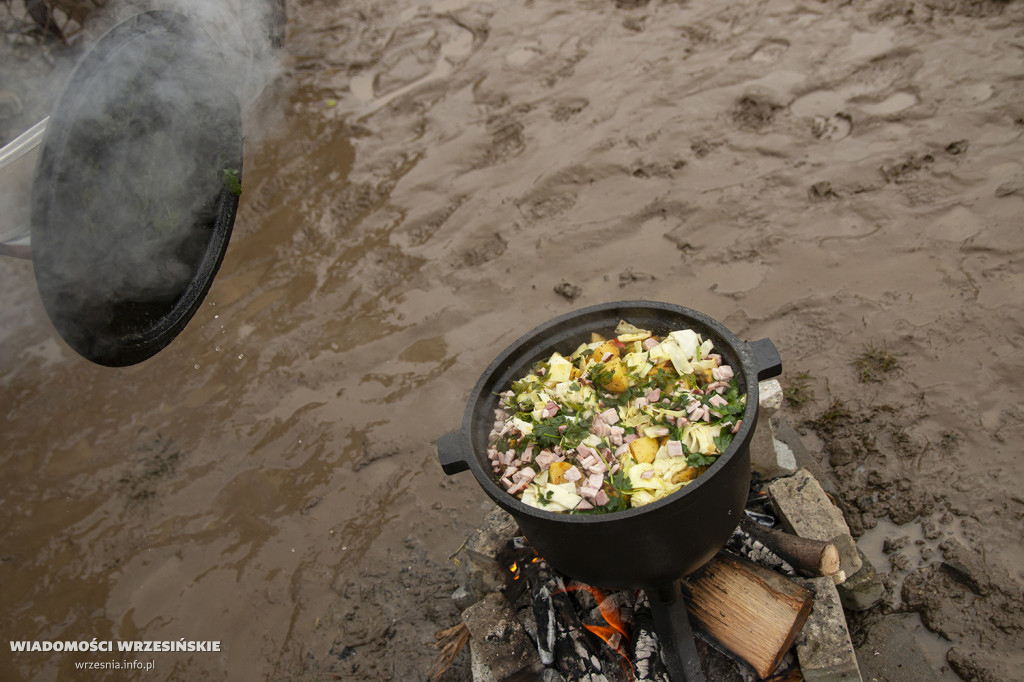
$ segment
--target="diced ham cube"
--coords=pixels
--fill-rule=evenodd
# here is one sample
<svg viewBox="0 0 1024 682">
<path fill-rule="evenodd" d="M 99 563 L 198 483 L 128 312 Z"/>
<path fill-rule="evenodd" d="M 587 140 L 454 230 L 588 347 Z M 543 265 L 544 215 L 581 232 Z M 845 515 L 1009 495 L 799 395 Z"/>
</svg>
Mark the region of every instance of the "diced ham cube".
<svg viewBox="0 0 1024 682">
<path fill-rule="evenodd" d="M 527 468 L 517 473 L 518 480 L 512 487 L 508 489 L 509 493 L 514 495 L 524 491 L 534 478 L 536 473 L 533 469 Z"/>
<path fill-rule="evenodd" d="M 734 378 L 734 372 L 731 366 L 727 365 L 723 365 L 712 369 L 712 379 L 720 381 L 728 381 Z"/>
<path fill-rule="evenodd" d="M 589 486 L 581 486 L 579 490 L 579 494 L 583 497 L 592 499 L 600 492 L 600 488 Z"/>
<path fill-rule="evenodd" d="M 594 507 L 590 502 L 585 499 L 581 499 L 579 503 L 577 504 L 576 509 L 581 510 L 590 510 L 594 508 Z"/>
<path fill-rule="evenodd" d="M 602 506 L 608 504 L 610 499 L 607 493 L 602 489 L 597 494 L 594 498 L 594 504 L 598 506 Z"/>
<path fill-rule="evenodd" d="M 728 405 L 728 401 L 720 395 L 716 394 L 709 399 L 709 404 L 713 407 L 722 407 Z"/>
<path fill-rule="evenodd" d="M 604 479 L 604 475 L 601 473 L 593 473 L 589 476 L 587 485 L 590 487 L 599 488 L 603 485 Z"/>
<path fill-rule="evenodd" d="M 677 440 L 668 440 L 666 444 L 667 455 L 675 457 L 682 456 L 684 453 L 682 442 Z"/>
<path fill-rule="evenodd" d="M 582 479 L 582 474 L 576 466 L 572 466 L 563 473 L 563 478 L 568 481 L 576 481 Z"/>
<path fill-rule="evenodd" d="M 552 463 L 557 460 L 557 456 L 553 453 L 547 450 L 542 450 L 536 457 L 535 461 L 542 471 L 549 468 Z"/>
<path fill-rule="evenodd" d="M 609 425 L 613 425 L 619 421 L 619 415 L 616 408 L 610 408 L 598 414 L 597 418 Z"/>
<path fill-rule="evenodd" d="M 661 343 L 653 337 L 649 337 L 643 341 L 643 346 L 646 350 L 650 351 Z"/>
</svg>

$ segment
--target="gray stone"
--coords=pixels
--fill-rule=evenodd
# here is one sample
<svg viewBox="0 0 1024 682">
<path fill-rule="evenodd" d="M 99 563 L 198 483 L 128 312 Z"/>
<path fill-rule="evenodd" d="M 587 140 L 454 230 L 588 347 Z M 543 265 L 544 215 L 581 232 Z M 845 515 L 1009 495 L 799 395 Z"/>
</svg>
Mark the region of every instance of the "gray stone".
<svg viewBox="0 0 1024 682">
<path fill-rule="evenodd" d="M 766 417 L 770 417 L 776 413 L 782 406 L 783 402 L 783 390 L 780 382 L 776 379 L 770 379 L 759 382 L 758 386 L 759 394 L 759 409 Z"/>
<path fill-rule="evenodd" d="M 913 629 L 917 626 L 918 620 L 914 614 L 892 614 L 883 617 L 867 626 L 865 630 L 864 642 L 856 650 L 862 675 L 866 682 L 931 682 L 938 679 L 938 675 L 928 662 L 924 651 L 913 635 Z"/>
<path fill-rule="evenodd" d="M 805 469 L 815 477 L 825 492 L 834 500 L 839 499 L 835 486 L 824 470 L 819 461 L 808 449 L 799 434 L 789 421 L 783 417 L 776 417 L 772 419 L 774 428 L 775 438 L 786 446 L 796 461 L 797 467 Z"/>
<path fill-rule="evenodd" d="M 757 420 L 757 426 L 751 438 L 749 447 L 750 451 L 751 470 L 762 480 L 767 481 L 793 474 L 796 467 L 785 467 L 779 460 L 779 452 L 776 448 L 770 422 L 766 415 L 759 414 Z"/>
<path fill-rule="evenodd" d="M 786 529 L 802 537 L 833 542 L 840 554 L 840 570 L 833 578 L 837 584 L 856 574 L 862 566 L 861 558 L 841 510 L 832 503 L 817 480 L 805 469 L 801 468 L 791 476 L 775 480 L 768 485 L 774 510 Z"/>
<path fill-rule="evenodd" d="M 518 525 L 510 515 L 498 506 L 488 513 L 480 527 L 470 536 L 456 554 L 457 571 L 462 589 L 454 597 L 459 608 L 464 608 L 489 593 L 503 588 L 507 578 L 507 569 L 498 562 L 499 555 L 518 532 Z"/>
<path fill-rule="evenodd" d="M 845 616 L 836 587 L 832 580 L 827 578 L 801 579 L 797 581 L 814 591 L 813 606 L 810 614 L 795 642 L 795 647 L 803 678 L 808 682 L 862 682 L 861 673 L 846 623 Z"/>
<path fill-rule="evenodd" d="M 847 577 L 846 581 L 837 586 L 838 591 L 844 608 L 848 611 L 865 611 L 880 603 L 885 594 L 885 585 L 866 556 L 858 550 L 863 566 L 852 576 Z"/>
<path fill-rule="evenodd" d="M 790 474 L 795 472 L 800 466 L 797 461 L 795 454 L 791 448 L 784 442 L 776 438 L 772 438 L 775 449 L 778 464 L 790 472 Z"/>
<path fill-rule="evenodd" d="M 477 668 L 486 668 L 497 682 L 524 682 L 537 679 L 543 668 L 537 651 L 502 594 L 493 592 L 462 612 L 462 619 L 469 630 L 475 680 Z M 488 679 L 483 674 L 480 679 Z"/>
<path fill-rule="evenodd" d="M 750 443 L 751 467 L 753 472 L 759 476 L 761 480 L 770 480 L 783 476 L 791 475 L 797 468 L 792 453 L 785 449 L 780 450 L 775 439 L 773 426 L 770 418 L 783 404 L 783 393 L 781 385 L 776 378 L 759 382 L 759 409 L 756 428 Z"/>
</svg>

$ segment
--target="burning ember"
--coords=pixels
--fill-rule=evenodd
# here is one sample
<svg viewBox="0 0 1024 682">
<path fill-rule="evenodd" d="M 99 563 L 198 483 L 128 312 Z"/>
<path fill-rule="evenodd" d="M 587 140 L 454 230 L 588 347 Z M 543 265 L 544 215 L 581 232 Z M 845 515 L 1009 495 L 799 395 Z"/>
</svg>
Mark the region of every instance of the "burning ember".
<svg viewBox="0 0 1024 682">
<path fill-rule="evenodd" d="M 506 598 L 513 602 L 529 597 L 537 627 L 537 648 L 544 666 L 558 670 L 566 679 L 619 680 L 658 680 L 667 679 L 653 631 L 653 621 L 643 593 L 629 590 L 608 591 L 566 578 L 549 566 L 531 547 L 525 537 L 517 536 L 505 550 L 507 574 Z"/>
</svg>

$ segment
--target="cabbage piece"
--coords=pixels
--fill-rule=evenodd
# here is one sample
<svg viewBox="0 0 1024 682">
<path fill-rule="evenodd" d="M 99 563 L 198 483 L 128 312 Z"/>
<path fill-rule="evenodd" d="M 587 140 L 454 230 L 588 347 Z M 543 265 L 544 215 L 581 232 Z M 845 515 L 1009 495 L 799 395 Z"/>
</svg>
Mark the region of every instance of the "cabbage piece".
<svg viewBox="0 0 1024 682">
<path fill-rule="evenodd" d="M 556 352 L 554 352 L 548 362 L 548 371 L 544 378 L 545 384 L 550 386 L 561 382 L 568 381 L 571 377 L 572 363 L 560 354 Z"/>
<path fill-rule="evenodd" d="M 686 353 L 684 349 L 676 340 L 670 338 L 663 341 L 658 347 L 666 353 L 676 371 L 681 375 L 692 374 L 693 369 L 689 361 L 690 357 Z"/>
<path fill-rule="evenodd" d="M 695 452 L 704 455 L 713 455 L 719 452 L 715 444 L 714 439 L 720 435 L 722 427 L 720 424 L 713 425 L 707 424 L 695 423 L 684 427 L 681 440 L 686 448 L 691 452 Z"/>
<path fill-rule="evenodd" d="M 625 355 L 622 360 L 632 374 L 641 379 L 645 378 L 654 366 L 648 360 L 648 354 L 645 352 L 632 352 Z"/>
<path fill-rule="evenodd" d="M 554 512 L 572 511 L 578 505 L 583 498 L 575 492 L 575 483 L 571 482 L 560 484 L 554 484 L 547 482 L 543 484 L 531 483 L 523 493 L 522 502 L 536 508 Z"/>
<path fill-rule="evenodd" d="M 695 359 L 701 343 L 701 338 L 697 333 L 690 329 L 684 329 L 671 332 L 668 338 L 676 342 L 688 361 Z"/>
<path fill-rule="evenodd" d="M 513 417 L 511 421 L 514 428 L 524 435 L 530 435 L 533 431 L 533 425 L 517 417 Z"/>
<path fill-rule="evenodd" d="M 623 320 L 620 320 L 615 330 L 615 333 L 619 340 L 625 343 L 632 341 L 643 340 L 652 336 L 652 332 L 648 330 L 642 329 L 634 325 Z"/>
</svg>

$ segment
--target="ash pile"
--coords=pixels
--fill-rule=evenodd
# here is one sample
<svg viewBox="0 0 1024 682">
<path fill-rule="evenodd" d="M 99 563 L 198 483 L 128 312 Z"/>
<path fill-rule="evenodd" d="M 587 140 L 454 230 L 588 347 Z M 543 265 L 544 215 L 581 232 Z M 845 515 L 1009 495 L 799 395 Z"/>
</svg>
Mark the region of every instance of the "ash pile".
<svg viewBox="0 0 1024 682">
<path fill-rule="evenodd" d="M 753 480 L 744 518 L 725 547 L 714 559 L 679 582 L 695 637 L 701 672 L 711 681 L 796 680 L 861 681 L 862 676 L 845 617 L 846 609 L 867 610 L 882 600 L 884 585 L 856 546 L 842 513 L 813 472 L 815 463 L 800 446 L 795 431 L 771 420 L 782 403 L 782 388 L 775 379 L 760 384 L 760 423 L 751 445 Z M 438 681 L 462 648 L 469 646 L 474 682 L 501 682 L 521 680 L 611 682 L 630 680 L 670 681 L 647 595 L 641 590 L 603 590 L 563 576 L 534 551 L 512 517 L 496 506 L 452 557 L 458 568 L 460 587 L 452 596 L 462 611 L 462 622 L 437 634 L 440 653 L 431 677 Z"/>
</svg>

